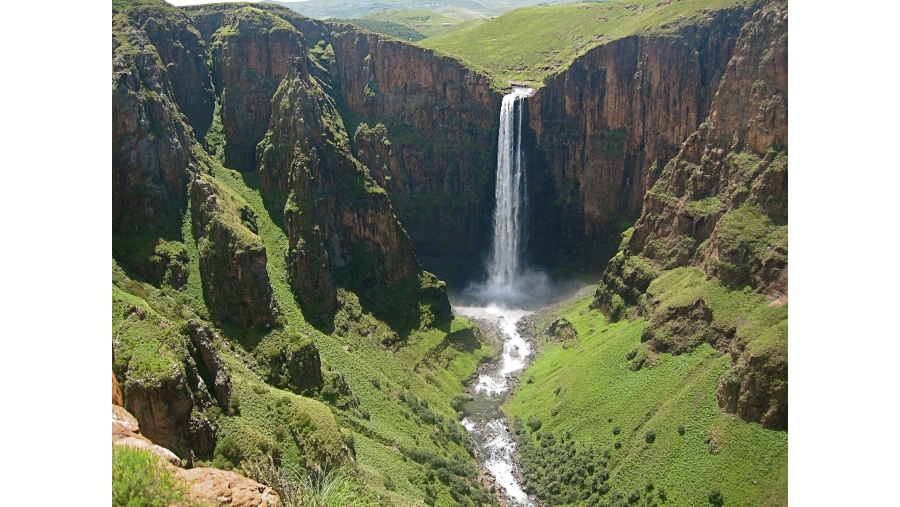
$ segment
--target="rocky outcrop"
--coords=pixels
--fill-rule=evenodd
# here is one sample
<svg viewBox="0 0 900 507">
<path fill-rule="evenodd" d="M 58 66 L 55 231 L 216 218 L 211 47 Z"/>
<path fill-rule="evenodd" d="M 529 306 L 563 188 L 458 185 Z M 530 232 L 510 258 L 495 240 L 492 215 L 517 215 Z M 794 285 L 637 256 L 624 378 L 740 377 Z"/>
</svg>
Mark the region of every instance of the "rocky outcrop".
<svg viewBox="0 0 900 507">
<path fill-rule="evenodd" d="M 656 310 L 652 295 L 635 294 L 635 276 L 648 285 L 660 272 L 682 266 L 696 266 L 727 289 L 765 294 L 775 306 L 787 302 L 787 2 L 771 1 L 760 7 L 742 27 L 734 46 L 734 54 L 726 65 L 707 116 L 696 132 L 690 134 L 675 157 L 667 164 L 644 196 L 642 214 L 633 228 L 625 232 L 619 253 L 607 268 L 593 304 L 612 315 L 624 306 L 636 304 L 649 319 L 642 338 L 658 351 L 684 352 L 705 341 L 732 355 L 732 368 L 720 382 L 717 401 L 722 409 L 771 428 L 787 429 L 787 320 L 776 325 L 764 340 L 743 336 L 732 327 L 716 328 L 713 312 L 701 298 L 686 306 Z"/>
<path fill-rule="evenodd" d="M 305 62 L 306 48 L 301 34 L 289 23 L 275 14 L 249 6 L 229 10 L 222 14 L 221 24 L 211 37 L 211 55 L 215 88 L 220 95 L 222 122 L 225 139 L 224 163 L 228 167 L 243 171 L 253 171 L 256 167 L 256 146 L 263 138 L 268 128 L 271 112 L 272 97 L 290 68 L 298 63 L 291 61 L 298 56 L 300 62 Z"/>
<path fill-rule="evenodd" d="M 598 46 L 577 59 L 565 71 L 546 79 L 545 84 L 529 101 L 530 125 L 537 146 L 529 156 L 532 199 L 532 237 L 542 239 L 531 244 L 535 257 L 542 262 L 582 269 L 600 269 L 616 249 L 622 224 L 635 219 L 640 213 L 644 193 L 654 182 L 661 168 L 678 152 L 681 145 L 709 113 L 713 96 L 730 58 L 741 27 L 748 14 L 743 8 L 715 11 L 699 24 L 688 26 L 675 37 L 653 36 L 631 36 Z"/>
<path fill-rule="evenodd" d="M 136 418 L 121 406 L 112 404 L 112 441 L 113 445 L 125 445 L 136 448 L 150 451 L 173 465 L 181 465 L 181 459 L 169 450 L 153 443 L 152 441 L 141 434 L 139 424 Z"/>
<path fill-rule="evenodd" d="M 272 489 L 266 486 L 234 472 L 210 468 L 199 468 L 185 469 L 181 468 L 181 460 L 167 448 L 155 444 L 149 439 L 141 434 L 139 425 L 135 417 L 122 407 L 112 405 L 112 445 L 123 445 L 149 451 L 166 461 L 169 467 L 174 469 L 176 477 L 186 482 L 188 486 L 188 498 L 190 502 L 205 505 L 226 505 L 248 507 L 273 507 L 279 504 L 279 497 Z"/>
<path fill-rule="evenodd" d="M 266 250 L 256 232 L 256 213 L 238 196 L 231 193 L 206 176 L 198 176 L 191 184 L 191 209 L 194 232 L 198 245 L 202 283 L 209 307 L 214 319 L 244 327 L 256 327 L 272 325 L 280 311 L 274 298 L 266 268 L 267 260 Z"/>
<path fill-rule="evenodd" d="M 212 121 L 215 103 L 210 71 L 207 61 L 207 47 L 198 30 L 193 24 L 193 20 L 182 11 L 161 1 L 136 3 L 127 10 L 127 14 L 139 28 L 143 30 L 155 48 L 165 68 L 171 84 L 174 98 L 180 111 L 186 115 L 189 123 L 197 137 L 202 139 L 208 130 Z"/>
<path fill-rule="evenodd" d="M 122 13 L 115 13 L 113 19 L 113 77 L 112 82 L 113 130 L 112 146 L 113 218 L 113 234 L 127 234 L 177 227 L 187 198 L 187 186 L 191 175 L 204 168 L 204 161 L 194 153 L 192 147 L 195 142 L 192 132 L 178 109 L 165 65 L 144 31 L 138 28 L 128 16 Z"/>
<path fill-rule="evenodd" d="M 786 430 L 788 426 L 788 380 L 787 349 L 786 342 L 783 347 L 772 348 L 756 351 L 749 348 L 740 352 L 732 352 L 733 366 L 720 381 L 717 393 L 717 403 L 725 412 L 738 414 L 744 420 L 759 422 L 763 427 Z"/>
<path fill-rule="evenodd" d="M 446 258 L 475 258 L 488 247 L 493 200 L 497 134 L 501 94 L 492 89 L 488 76 L 465 67 L 458 61 L 406 43 L 361 31 L 349 25 L 331 25 L 337 82 L 346 108 L 359 123 L 349 125 L 355 155 L 371 169 L 377 182 L 390 196 L 399 219 L 409 233 L 418 255 L 427 260 L 442 258 L 440 262 L 431 262 L 425 265 L 446 271 Z M 370 135 L 369 129 L 381 129 L 378 135 Z"/>
<path fill-rule="evenodd" d="M 114 372 L 112 372 L 112 405 L 123 406 L 124 402 L 123 396 L 117 379 Z"/>
<path fill-rule="evenodd" d="M 232 383 L 228 370 L 223 361 L 216 351 L 215 341 L 221 343 L 221 337 L 207 325 L 195 319 L 187 322 L 188 333 L 190 340 L 190 352 L 193 359 L 198 368 L 198 372 L 208 391 L 211 391 L 223 412 L 231 413 Z"/>
<path fill-rule="evenodd" d="M 172 451 L 180 458 L 192 463 L 195 457 L 210 456 L 215 448 L 215 431 L 211 424 L 199 410 L 200 404 L 209 394 L 199 390 L 202 386 L 199 375 L 182 365 L 173 365 L 173 372 L 170 378 L 142 379 L 131 375 L 124 383 L 125 408 L 139 420 L 144 434 L 149 438 Z M 191 387 L 198 389 L 196 393 L 192 391 Z"/>
<path fill-rule="evenodd" d="M 296 335 L 290 340 L 289 344 L 266 356 L 264 361 L 270 369 L 266 381 L 277 387 L 302 394 L 308 394 L 323 385 L 322 366 L 318 348 L 310 338 L 305 340 Z"/>
<path fill-rule="evenodd" d="M 274 198 L 276 207 L 284 210 L 284 223 L 290 242 L 288 258 L 292 286 L 308 318 L 328 327 L 337 309 L 336 285 L 340 284 L 358 295 L 363 305 L 383 319 L 403 327 L 445 320 L 450 316 L 445 287 L 431 275 L 422 271 L 405 230 L 398 223 L 387 195 L 371 177 L 368 169 L 352 155 L 348 136 L 335 102 L 311 76 L 306 65 L 298 61 L 272 100 L 274 111 L 269 131 L 259 147 L 260 170 L 267 193 Z"/>
<path fill-rule="evenodd" d="M 175 475 L 188 483 L 188 498 L 192 501 L 200 504 L 225 505 L 236 507 L 274 507 L 279 505 L 279 497 L 271 488 L 246 477 L 235 472 L 210 468 L 194 468 L 190 469 L 177 469 Z"/>
</svg>

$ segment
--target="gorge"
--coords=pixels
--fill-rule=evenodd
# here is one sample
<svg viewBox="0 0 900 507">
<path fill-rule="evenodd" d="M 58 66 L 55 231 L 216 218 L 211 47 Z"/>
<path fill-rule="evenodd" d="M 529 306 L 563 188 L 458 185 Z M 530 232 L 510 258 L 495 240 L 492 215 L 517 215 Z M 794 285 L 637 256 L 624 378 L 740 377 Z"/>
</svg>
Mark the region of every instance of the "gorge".
<svg viewBox="0 0 900 507">
<path fill-rule="evenodd" d="M 113 167 L 112 368 L 123 406 L 139 422 L 142 434 L 190 466 L 237 470 L 275 488 L 273 475 L 293 470 L 314 481 L 339 475 L 346 505 L 491 505 L 503 502 L 550 505 L 705 504 L 719 493 L 728 505 L 785 505 L 787 495 L 787 2 L 722 0 L 623 1 L 532 7 L 409 43 L 340 22 L 317 21 L 271 3 L 216 4 L 179 8 L 158 0 L 115 0 L 112 18 Z M 508 23 L 531 17 L 539 26 L 507 45 Z M 575 40 L 573 48 L 543 52 L 529 37 Z M 585 285 L 593 289 L 546 311 L 535 311 Z"/>
</svg>

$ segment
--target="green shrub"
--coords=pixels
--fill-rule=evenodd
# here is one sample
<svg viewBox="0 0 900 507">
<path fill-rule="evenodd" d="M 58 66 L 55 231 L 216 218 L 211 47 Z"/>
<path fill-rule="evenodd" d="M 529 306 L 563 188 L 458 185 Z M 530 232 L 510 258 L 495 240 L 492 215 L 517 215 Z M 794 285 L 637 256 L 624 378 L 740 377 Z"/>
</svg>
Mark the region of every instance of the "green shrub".
<svg viewBox="0 0 900 507">
<path fill-rule="evenodd" d="M 614 426 L 612 431 L 613 433 L 613 435 L 619 435 L 621 431 L 621 430 L 620 426 L 616 425 L 617 426 Z"/>
<path fill-rule="evenodd" d="M 645 438 L 646 442 L 651 444 L 655 442 L 656 434 L 654 430 L 648 430 L 645 435 Z"/>
<path fill-rule="evenodd" d="M 683 425 L 679 425 L 677 429 L 679 435 L 684 435 L 686 430 L 685 431 L 685 427 Z"/>
<path fill-rule="evenodd" d="M 238 467 L 243 459 L 244 455 L 237 441 L 230 436 L 226 436 L 217 443 L 214 453 L 214 466 L 217 468 L 223 468 L 225 469 Z"/>
<path fill-rule="evenodd" d="M 636 490 L 632 491 L 628 498 L 628 500 L 629 504 L 633 504 L 637 503 L 640 499 L 641 495 L 641 493 L 639 490 L 635 489 Z"/>
<path fill-rule="evenodd" d="M 713 505 L 718 507 L 724 505 L 724 496 L 719 488 L 713 488 L 710 492 L 708 496 L 709 503 Z"/>
<path fill-rule="evenodd" d="M 112 452 L 112 507 L 162 507 L 185 500 L 187 487 L 184 483 L 176 478 L 171 470 L 162 463 L 161 459 L 151 452 L 126 446 L 114 446 Z"/>
</svg>

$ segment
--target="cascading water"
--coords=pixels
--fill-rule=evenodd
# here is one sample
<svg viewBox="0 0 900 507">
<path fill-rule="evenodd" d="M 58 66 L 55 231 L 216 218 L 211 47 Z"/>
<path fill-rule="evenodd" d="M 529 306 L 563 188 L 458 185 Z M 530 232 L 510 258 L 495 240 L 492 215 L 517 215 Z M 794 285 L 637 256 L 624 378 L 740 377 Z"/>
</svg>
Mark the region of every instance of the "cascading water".
<svg viewBox="0 0 900 507">
<path fill-rule="evenodd" d="M 522 121 L 526 97 L 533 95 L 534 89 L 517 87 L 503 98 L 500 117 L 493 244 L 491 254 L 486 265 L 488 276 L 485 283 L 469 287 L 465 292 L 466 304 L 454 306 L 457 313 L 498 326 L 504 340 L 502 359 L 480 374 L 474 386 L 473 399 L 466 405 L 463 426 L 473 435 L 482 465 L 491 473 L 512 505 L 531 507 L 535 506 L 516 478 L 514 454 L 515 445 L 499 407 L 509 390 L 510 375 L 524 368 L 532 346 L 519 335 L 516 326 L 519 320 L 530 312 L 522 308 L 523 303 L 533 302 L 529 289 L 536 286 L 528 280 L 541 280 L 540 285 L 546 285 L 539 274 L 525 270 L 522 252 L 525 242 L 526 186 L 522 145 Z"/>
<path fill-rule="evenodd" d="M 526 196 L 526 184 L 524 168 L 524 156 L 521 144 L 522 119 L 526 97 L 533 95 L 534 90 L 530 88 L 515 88 L 512 92 L 503 97 L 501 109 L 498 148 L 496 186 L 495 192 L 496 202 L 493 220 L 494 229 L 492 254 L 488 264 L 488 287 L 501 293 L 515 290 L 515 284 L 521 272 L 520 262 L 524 240 L 524 231 Z"/>
</svg>

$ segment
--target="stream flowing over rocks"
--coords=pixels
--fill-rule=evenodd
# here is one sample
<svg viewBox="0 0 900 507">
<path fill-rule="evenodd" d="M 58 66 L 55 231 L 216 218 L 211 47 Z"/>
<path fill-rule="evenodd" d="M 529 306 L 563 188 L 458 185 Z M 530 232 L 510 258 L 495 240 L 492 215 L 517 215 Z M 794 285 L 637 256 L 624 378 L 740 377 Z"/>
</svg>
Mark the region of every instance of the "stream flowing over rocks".
<svg viewBox="0 0 900 507">
<path fill-rule="evenodd" d="M 509 430 L 508 422 L 500 411 L 500 406 L 506 398 L 516 374 L 524 368 L 532 353 L 532 347 L 518 332 L 516 325 L 530 311 L 505 309 L 495 304 L 484 307 L 454 307 L 457 313 L 478 322 L 483 326 L 493 326 L 499 331 L 503 346 L 501 358 L 480 371 L 472 386 L 472 398 L 465 406 L 462 424 L 472 435 L 479 453 L 478 458 L 481 464 L 494 478 L 507 498 L 513 505 L 528 506 L 536 505 L 528 496 L 517 479 L 515 456 L 515 443 Z"/>
</svg>

